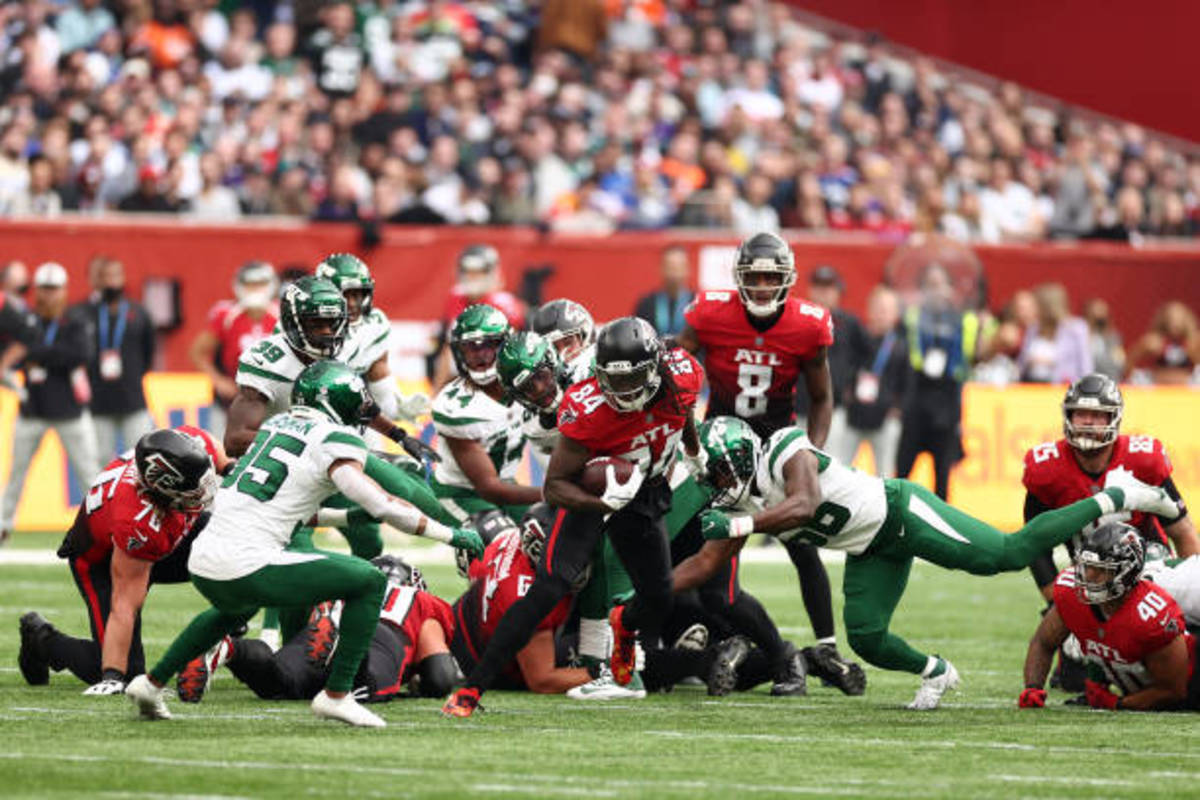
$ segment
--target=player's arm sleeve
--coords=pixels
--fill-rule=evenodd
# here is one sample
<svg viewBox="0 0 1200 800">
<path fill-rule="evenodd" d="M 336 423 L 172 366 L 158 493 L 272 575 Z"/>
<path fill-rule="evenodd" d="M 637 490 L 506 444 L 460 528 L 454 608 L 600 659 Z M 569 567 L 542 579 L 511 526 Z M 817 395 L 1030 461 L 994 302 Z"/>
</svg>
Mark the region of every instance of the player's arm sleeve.
<svg viewBox="0 0 1200 800">
<path fill-rule="evenodd" d="M 1178 503 L 1181 510 L 1181 515 L 1174 520 L 1168 521 L 1164 521 L 1164 524 L 1171 524 L 1187 517 L 1188 511 L 1185 503 L 1172 477 L 1168 476 L 1162 483 L 1161 486 L 1172 499 Z"/>
<path fill-rule="evenodd" d="M 344 430 L 330 430 L 322 437 L 321 444 L 316 453 L 321 471 L 326 472 L 338 461 L 354 461 L 361 466 L 365 465 L 369 450 L 365 442 L 360 436 Z"/>
<path fill-rule="evenodd" d="M 390 420 L 394 420 L 399 414 L 399 400 L 396 389 L 394 377 L 389 374 L 379 379 L 369 382 L 367 388 L 383 416 Z"/>
<path fill-rule="evenodd" d="M 1030 570 L 1035 583 L 1039 590 L 1051 584 L 1055 579 L 1057 572 L 1052 552 L 1048 550 L 1036 557 L 1030 565 Z M 1050 509 L 1031 493 L 1027 491 L 1024 506 L 1024 519 L 1026 523 L 1038 515 Z"/>
<path fill-rule="evenodd" d="M 280 397 L 290 393 L 294 380 L 270 369 L 270 365 L 255 357 L 253 349 L 243 355 L 239 363 L 235 379 L 236 384 L 240 387 L 245 387 L 253 389 L 263 395 L 267 400 L 268 405 L 274 405 Z"/>
</svg>

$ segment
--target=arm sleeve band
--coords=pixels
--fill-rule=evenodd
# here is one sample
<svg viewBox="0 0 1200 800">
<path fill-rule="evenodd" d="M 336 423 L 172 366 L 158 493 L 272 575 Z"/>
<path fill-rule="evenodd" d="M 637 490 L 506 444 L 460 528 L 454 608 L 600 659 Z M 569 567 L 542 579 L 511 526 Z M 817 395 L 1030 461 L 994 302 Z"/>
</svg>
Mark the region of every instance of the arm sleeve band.
<svg viewBox="0 0 1200 800">
<path fill-rule="evenodd" d="M 337 488 L 348 498 L 359 505 L 374 518 L 379 519 L 406 533 L 416 534 L 421 522 L 425 523 L 422 535 L 448 544 L 453 537 L 453 531 L 435 520 L 426 517 L 416 508 L 398 501 L 385 492 L 359 469 L 345 463 L 334 469 L 330 476 Z"/>
<path fill-rule="evenodd" d="M 382 414 L 389 419 L 395 419 L 399 413 L 399 399 L 397 394 L 393 377 L 389 375 L 378 380 L 368 383 L 368 389 L 371 395 L 378 405 Z"/>
</svg>

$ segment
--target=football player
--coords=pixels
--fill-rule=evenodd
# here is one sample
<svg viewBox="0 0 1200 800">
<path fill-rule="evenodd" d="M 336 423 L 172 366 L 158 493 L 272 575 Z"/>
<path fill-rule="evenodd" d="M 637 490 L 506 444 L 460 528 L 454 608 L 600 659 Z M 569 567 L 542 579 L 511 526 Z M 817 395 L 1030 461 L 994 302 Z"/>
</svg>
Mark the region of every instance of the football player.
<svg viewBox="0 0 1200 800">
<path fill-rule="evenodd" d="M 431 486 L 448 513 L 461 524 L 478 511 L 501 508 L 511 517 L 520 518 L 528 506 L 541 500 L 541 488 L 515 484 L 514 479 L 524 450 L 525 438 L 523 427 L 530 412 L 507 396 L 497 372 L 498 353 L 510 335 L 511 329 L 504 315 L 489 305 L 472 305 L 459 315 L 451 328 L 449 345 L 460 375 L 443 387 L 434 400 L 433 419 L 438 436 L 437 451 L 441 459 L 435 468 Z"/>
<path fill-rule="evenodd" d="M 208 651 L 264 607 L 312 606 L 327 600 L 343 599 L 339 645 L 334 655 L 326 688 L 313 699 L 313 711 L 319 716 L 360 726 L 383 727 L 384 721 L 358 704 L 350 693 L 356 671 L 369 646 L 387 581 L 370 563 L 356 557 L 314 550 L 286 550 L 296 527 L 313 516 L 324 499 L 339 491 L 376 518 L 385 520 L 402 531 L 461 546 L 463 532 L 449 529 L 385 492 L 363 472 L 368 450 L 358 431 L 375 416 L 375 406 L 360 376 L 339 361 L 318 361 L 306 367 L 294 381 L 291 410 L 265 420 L 249 452 L 224 479 L 215 499 L 212 518 L 194 544 L 188 564 L 193 584 L 213 606 L 192 621 L 148 674 L 135 678 L 126 689 L 144 718 L 170 719 L 163 697 L 165 683 L 196 657 Z"/>
<path fill-rule="evenodd" d="M 711 482 L 734 509 L 749 496 L 756 512 L 711 509 L 701 513 L 702 532 L 709 541 L 695 557 L 676 568 L 676 582 L 686 585 L 708 578 L 713 568 L 738 552 L 750 532 L 767 533 L 784 539 L 799 537 L 817 546 L 845 551 L 844 618 L 850 645 L 862 658 L 878 667 L 921 675 L 922 683 L 909 709 L 936 709 L 944 692 L 956 687 L 960 678 L 954 666 L 939 656 L 922 654 L 889 630 L 891 619 L 905 588 L 913 560 L 916 556 L 942 567 L 982 575 L 1025 568 L 1041 552 L 1060 543 L 1105 514 L 1128 511 L 1148 511 L 1172 518 L 1180 512 L 1174 500 L 1162 488 L 1147 486 L 1127 474 L 1113 473 L 1102 491 L 1071 505 L 1041 514 L 1016 533 L 1006 534 L 951 506 L 920 485 L 904 480 L 872 477 L 838 463 L 811 443 L 802 428 L 786 426 L 773 434 L 761 451 L 747 423 L 730 417 L 714 420 L 704 439 Z M 751 454 L 752 470 L 735 463 L 734 452 Z"/>
<path fill-rule="evenodd" d="M 1055 653 L 1071 633 L 1077 638 L 1089 666 L 1084 699 L 1093 708 L 1111 710 L 1200 710 L 1200 671 L 1196 667 L 1196 646 L 1177 603 L 1165 589 L 1141 577 L 1145 545 L 1141 532 L 1124 522 L 1108 521 L 1082 535 L 1075 566 L 1060 573 L 1054 582 L 1054 606 L 1045 614 L 1030 643 L 1024 667 L 1025 688 L 1017 700 L 1020 708 L 1044 707 L 1046 699 L 1045 682 Z"/>
<path fill-rule="evenodd" d="M 1183 558 L 1171 558 L 1165 547 L 1154 543 L 1147 543 L 1143 576 L 1166 589 L 1178 603 L 1183 613 L 1189 629 L 1194 632 L 1200 631 L 1200 555 Z"/>
<path fill-rule="evenodd" d="M 711 392 L 706 417 L 732 416 L 745 420 L 762 439 L 794 421 L 796 384 L 802 376 L 810 400 L 807 427 L 814 445 L 822 446 L 830 428 L 833 409 L 832 382 L 826 353 L 833 342 L 833 320 L 827 308 L 788 295 L 797 277 L 793 252 L 787 242 L 772 232 L 750 235 L 738 248 L 733 272 L 738 291 L 704 291 L 685 312 L 686 323 L 677 343 L 694 354 L 702 350 Z M 810 671 L 851 694 L 862 692 L 862 667 L 842 657 L 837 651 L 830 582 L 816 548 L 798 538 L 785 545 L 799 577 L 802 595 L 818 646 L 809 650 Z M 757 618 L 755 642 L 769 641 L 771 624 L 757 609 L 745 609 L 747 622 Z M 783 652 L 773 654 L 782 664 Z"/>
<path fill-rule="evenodd" d="M 559 439 L 550 460 L 544 490 L 547 502 L 559 509 L 537 576 L 527 594 L 506 613 L 466 684 L 447 700 L 442 713 L 459 717 L 471 716 L 482 694 L 530 638 L 538 624 L 582 579 L 598 543 L 606 533 L 638 592 L 631 604 L 614 607 L 609 617 L 614 639 L 611 669 L 617 684 L 628 685 L 634 675 L 636 634 L 653 647 L 671 607 L 670 553 L 662 518 L 671 504 L 666 474 L 674 464 L 681 439 L 690 458 L 700 458 L 692 412 L 703 377 L 702 366 L 682 348 L 666 349 L 651 326 L 643 320 L 627 317 L 605 324 L 597 337 L 594 377 L 570 387 L 559 411 Z M 599 498 L 583 489 L 578 482 L 586 462 L 597 456 L 616 456 L 636 463 L 633 471 L 621 481 L 610 464 L 605 491 Z"/>
<path fill-rule="evenodd" d="M 219 443 L 197 427 L 156 430 L 140 438 L 133 450 L 111 461 L 93 482 L 57 554 L 69 561 L 71 574 L 84 600 L 92 635 L 88 640 L 63 634 L 36 612 L 26 613 L 20 620 L 21 647 L 18 661 L 23 676 L 30 685 L 47 684 L 50 670 L 68 669 L 90 686 L 83 694 L 108 695 L 124 692 L 127 676 L 143 673 L 145 661 L 140 632 L 140 613 L 151 584 L 186 582 L 191 540 L 217 487 L 216 471 L 224 469 L 228 461 Z"/>
<path fill-rule="evenodd" d="M 592 360 L 594 356 L 595 328 L 593 317 L 584 306 L 570 299 L 556 299 L 543 304 L 529 315 L 529 329 L 547 339 L 554 347 L 560 360 L 565 366 L 572 382 L 584 381 L 589 377 Z"/>
<path fill-rule="evenodd" d="M 430 592 L 419 570 L 393 555 L 383 555 L 371 561 L 387 578 L 387 587 L 369 648 L 355 676 L 355 694 L 371 703 L 394 699 L 406 685 L 418 696 L 440 697 L 451 691 L 460 673 L 447 645 L 454 629 L 452 612 L 448 603 Z M 262 699 L 312 700 L 329 678 L 330 658 L 338 644 L 338 621 L 342 610 L 340 601 L 323 603 L 312 610 L 309 624 L 276 652 L 266 643 L 255 639 L 226 637 L 211 652 L 190 662 L 178 676 L 177 693 L 183 702 L 200 702 L 218 666 L 224 665 Z"/>
<path fill-rule="evenodd" d="M 1058 508 L 1093 494 L 1113 471 L 1129 472 L 1143 482 L 1163 488 L 1185 510 L 1174 520 L 1163 520 L 1142 513 L 1123 518 L 1141 532 L 1146 541 L 1164 543 L 1168 538 L 1180 557 L 1200 554 L 1200 539 L 1171 476 L 1172 466 L 1162 442 L 1152 437 L 1120 434 L 1120 426 L 1123 415 L 1123 397 L 1117 384 L 1107 376 L 1095 372 L 1077 380 L 1068 388 L 1062 403 L 1063 439 L 1034 446 L 1025 455 L 1023 481 L 1026 491 L 1024 513 L 1026 520 L 1049 509 Z M 1048 602 L 1053 600 L 1056 569 L 1050 552 L 1041 555 L 1030 568 L 1039 589 Z"/>
</svg>

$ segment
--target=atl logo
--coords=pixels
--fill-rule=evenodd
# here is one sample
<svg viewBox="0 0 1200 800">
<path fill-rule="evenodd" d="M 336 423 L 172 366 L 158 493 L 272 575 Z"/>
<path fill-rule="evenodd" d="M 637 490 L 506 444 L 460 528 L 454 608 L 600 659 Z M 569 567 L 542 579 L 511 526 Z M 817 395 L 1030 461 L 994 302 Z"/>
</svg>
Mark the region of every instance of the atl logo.
<svg viewBox="0 0 1200 800">
<path fill-rule="evenodd" d="M 735 363 L 770 366 L 781 366 L 783 362 L 779 355 L 773 352 L 764 352 L 746 349 L 737 349 L 735 356 Z"/>
</svg>

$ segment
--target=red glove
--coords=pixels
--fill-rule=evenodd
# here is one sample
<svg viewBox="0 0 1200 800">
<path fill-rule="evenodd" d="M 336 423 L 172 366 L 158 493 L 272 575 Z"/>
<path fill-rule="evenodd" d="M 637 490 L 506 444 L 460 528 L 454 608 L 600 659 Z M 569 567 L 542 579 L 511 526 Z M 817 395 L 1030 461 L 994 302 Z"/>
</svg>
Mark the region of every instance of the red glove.
<svg viewBox="0 0 1200 800">
<path fill-rule="evenodd" d="M 1041 687 L 1030 686 L 1025 688 L 1019 696 L 1018 705 L 1019 708 L 1043 708 L 1046 702 L 1047 692 Z"/>
<path fill-rule="evenodd" d="M 1119 697 L 1108 689 L 1108 687 L 1098 682 L 1091 680 L 1085 680 L 1085 695 L 1089 705 L 1093 708 L 1111 710 L 1116 710 L 1119 701 Z"/>
</svg>

